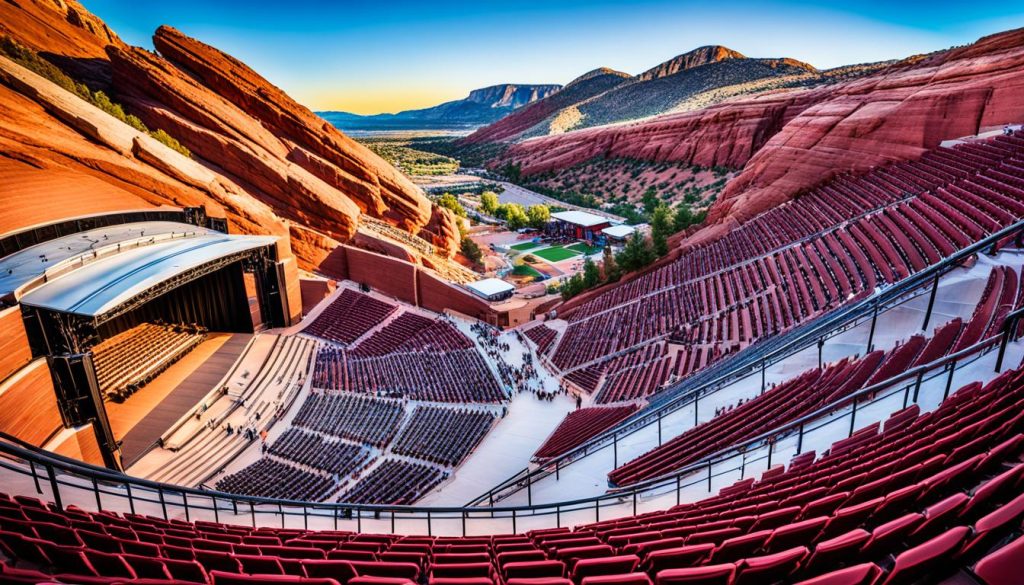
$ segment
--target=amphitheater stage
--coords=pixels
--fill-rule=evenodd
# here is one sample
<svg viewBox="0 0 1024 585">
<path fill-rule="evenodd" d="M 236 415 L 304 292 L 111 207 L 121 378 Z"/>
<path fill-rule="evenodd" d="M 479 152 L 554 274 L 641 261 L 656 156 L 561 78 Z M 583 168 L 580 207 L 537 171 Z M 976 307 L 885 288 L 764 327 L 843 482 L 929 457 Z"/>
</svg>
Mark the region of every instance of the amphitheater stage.
<svg viewBox="0 0 1024 585">
<path fill-rule="evenodd" d="M 137 461 L 157 440 L 216 386 L 238 360 L 253 336 L 249 334 L 211 333 L 204 342 L 142 389 L 120 404 L 108 402 L 106 407 L 113 431 L 122 444 L 122 461 L 125 469 Z"/>
</svg>

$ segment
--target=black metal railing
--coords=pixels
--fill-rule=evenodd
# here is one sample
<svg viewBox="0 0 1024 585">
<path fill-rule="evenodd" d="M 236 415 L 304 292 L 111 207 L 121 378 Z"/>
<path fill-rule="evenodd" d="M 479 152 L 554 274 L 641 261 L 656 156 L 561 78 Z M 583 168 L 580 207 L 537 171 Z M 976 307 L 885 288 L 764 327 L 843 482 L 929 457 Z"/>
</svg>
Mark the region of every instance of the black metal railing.
<svg viewBox="0 0 1024 585">
<path fill-rule="evenodd" d="M 576 460 L 606 448 L 616 449 L 619 440 L 652 425 L 660 425 L 663 416 L 692 405 L 697 406 L 701 398 L 760 371 L 762 376 L 762 388 L 766 385 L 765 372 L 768 367 L 852 328 L 870 318 L 872 324 L 866 348 L 872 349 L 876 318 L 886 311 L 924 294 L 930 295 L 922 330 L 928 326 L 941 277 L 960 266 L 972 256 L 986 252 L 994 253 L 998 245 L 1024 232 L 1024 221 L 1019 221 L 898 282 L 854 304 L 836 309 L 788 332 L 760 341 L 742 351 L 699 372 L 651 397 L 646 407 L 580 445 L 533 468 L 525 468 L 469 502 L 468 506 L 490 505 L 552 474 L 558 475 L 562 467 Z"/>
</svg>

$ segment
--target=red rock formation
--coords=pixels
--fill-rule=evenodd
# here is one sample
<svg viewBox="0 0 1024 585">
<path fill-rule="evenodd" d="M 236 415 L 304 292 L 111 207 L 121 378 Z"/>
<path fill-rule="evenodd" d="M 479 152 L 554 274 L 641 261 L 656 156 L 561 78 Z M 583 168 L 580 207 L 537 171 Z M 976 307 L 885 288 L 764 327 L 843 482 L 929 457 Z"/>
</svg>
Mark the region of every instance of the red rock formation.
<svg viewBox="0 0 1024 585">
<path fill-rule="evenodd" d="M 584 129 L 559 135 L 531 139 L 515 145 L 508 150 L 495 166 L 511 163 L 519 164 L 525 175 L 566 168 L 593 158 L 633 158 L 661 162 L 678 162 L 711 166 L 741 167 L 773 135 L 801 111 L 815 101 L 816 92 L 795 91 L 774 94 L 718 105 L 699 111 L 662 116 L 641 122 Z"/>
<path fill-rule="evenodd" d="M 946 51 L 923 59 L 913 59 L 863 78 L 812 89 L 781 92 L 730 101 L 695 112 L 661 116 L 636 123 L 593 128 L 525 141 L 510 148 L 494 166 L 517 162 L 525 175 L 562 169 L 595 157 L 620 157 L 744 168 L 710 210 L 708 222 L 713 228 L 701 230 L 686 241 L 693 243 L 716 237 L 733 226 L 833 177 L 836 173 L 867 169 L 883 162 L 911 158 L 947 139 L 974 134 L 985 128 L 1024 120 L 1024 28 L 987 37 L 969 46 Z"/>
<path fill-rule="evenodd" d="M 170 27 L 162 26 L 153 37 L 154 45 L 163 56 L 181 69 L 194 75 L 205 85 L 260 122 L 289 148 L 287 158 L 353 199 L 363 212 L 390 220 L 413 233 L 428 222 L 431 214 L 430 203 L 407 178 L 364 146 L 347 137 L 238 60 L 210 46 L 189 37 Z"/>
<path fill-rule="evenodd" d="M 8 229 L 61 217 L 70 209 L 83 213 L 156 205 L 205 205 L 214 213 L 225 213 L 237 232 L 289 234 L 288 223 L 305 231 L 298 250 L 301 267 L 311 269 L 337 245 L 354 237 L 362 213 L 377 217 L 411 234 L 421 233 L 442 255 L 452 255 L 458 247 L 458 232 L 447 212 L 436 210 L 420 189 L 383 160 L 318 117 L 236 59 L 167 27 L 159 29 L 153 42 L 167 58 L 123 44 L 105 24 L 73 0 L 19 0 L 0 3 L 0 31 L 44 56 L 73 76 L 107 92 L 151 127 L 167 131 L 192 150 L 193 158 L 183 157 L 40 78 L 21 78 L 23 70 L 6 61 L 0 79 L 0 111 L 5 115 L 0 141 L 6 159 L 2 169 L 7 194 L 20 200 L 17 213 L 1 219 Z M 93 198 L 72 205 L 82 196 L 79 185 L 87 185 Z M 392 251 L 401 258 L 417 257 L 399 244 Z M 53 179 L 39 182 L 37 168 Z M 39 195 L 62 188 L 48 200 Z M 68 205 L 52 206 L 53 201 L 68 200 Z"/>
<path fill-rule="evenodd" d="M 900 67 L 859 80 L 836 85 L 814 105 L 803 110 L 760 149 L 709 212 L 709 223 L 741 222 L 827 180 L 843 171 L 862 171 L 887 161 L 911 159 L 947 139 L 976 134 L 984 129 L 1024 120 L 1024 28 L 984 38 L 969 46 L 944 52 L 910 66 Z"/>
<path fill-rule="evenodd" d="M 123 46 L 122 41 L 99 19 L 90 13 L 76 0 L 17 0 L 0 2 L 0 35 L 10 36 L 26 47 L 45 54 L 76 77 L 94 85 L 103 86 L 109 82 L 109 74 L 106 69 L 105 47 L 110 44 Z"/>
</svg>

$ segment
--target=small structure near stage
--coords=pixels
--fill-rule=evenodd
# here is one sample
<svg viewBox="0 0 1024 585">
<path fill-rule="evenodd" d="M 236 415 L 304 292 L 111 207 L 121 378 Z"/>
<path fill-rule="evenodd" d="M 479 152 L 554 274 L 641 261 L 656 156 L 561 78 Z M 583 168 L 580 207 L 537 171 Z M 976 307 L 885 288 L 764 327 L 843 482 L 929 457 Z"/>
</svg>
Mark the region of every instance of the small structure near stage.
<svg viewBox="0 0 1024 585">
<path fill-rule="evenodd" d="M 582 211 L 573 210 L 550 214 L 552 219 L 549 228 L 552 235 L 594 242 L 600 238 L 602 230 L 609 227 L 611 223 L 608 218 Z"/>
<path fill-rule="evenodd" d="M 613 225 L 602 230 L 601 233 L 610 241 L 616 243 L 621 243 L 627 240 L 636 231 L 636 227 L 623 224 L 619 225 Z"/>
<path fill-rule="evenodd" d="M 515 290 L 514 286 L 498 278 L 489 278 L 467 284 L 466 287 L 475 294 L 491 302 L 503 301 L 512 297 Z"/>
</svg>

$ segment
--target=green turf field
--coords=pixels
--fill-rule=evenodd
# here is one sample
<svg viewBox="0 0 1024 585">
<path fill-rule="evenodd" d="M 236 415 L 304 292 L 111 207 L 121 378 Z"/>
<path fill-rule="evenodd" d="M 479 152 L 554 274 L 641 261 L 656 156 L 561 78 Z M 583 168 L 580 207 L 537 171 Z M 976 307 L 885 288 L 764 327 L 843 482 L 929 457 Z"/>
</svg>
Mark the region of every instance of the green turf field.
<svg viewBox="0 0 1024 585">
<path fill-rule="evenodd" d="M 525 243 L 516 244 L 510 247 L 510 249 L 520 251 L 528 250 L 539 246 L 540 244 L 533 242 L 523 242 Z"/>
<path fill-rule="evenodd" d="M 568 248 L 558 247 L 552 247 L 530 252 L 533 254 L 551 262 L 556 262 L 568 259 L 580 255 L 580 252 Z"/>
<path fill-rule="evenodd" d="M 512 269 L 512 274 L 516 276 L 531 276 L 537 278 L 543 275 L 538 271 L 532 267 L 527 265 L 517 265 Z"/>
<path fill-rule="evenodd" d="M 585 243 L 582 242 L 567 246 L 568 249 L 577 251 L 585 255 L 591 255 L 602 251 L 603 249 L 597 246 L 589 246 Z"/>
</svg>

